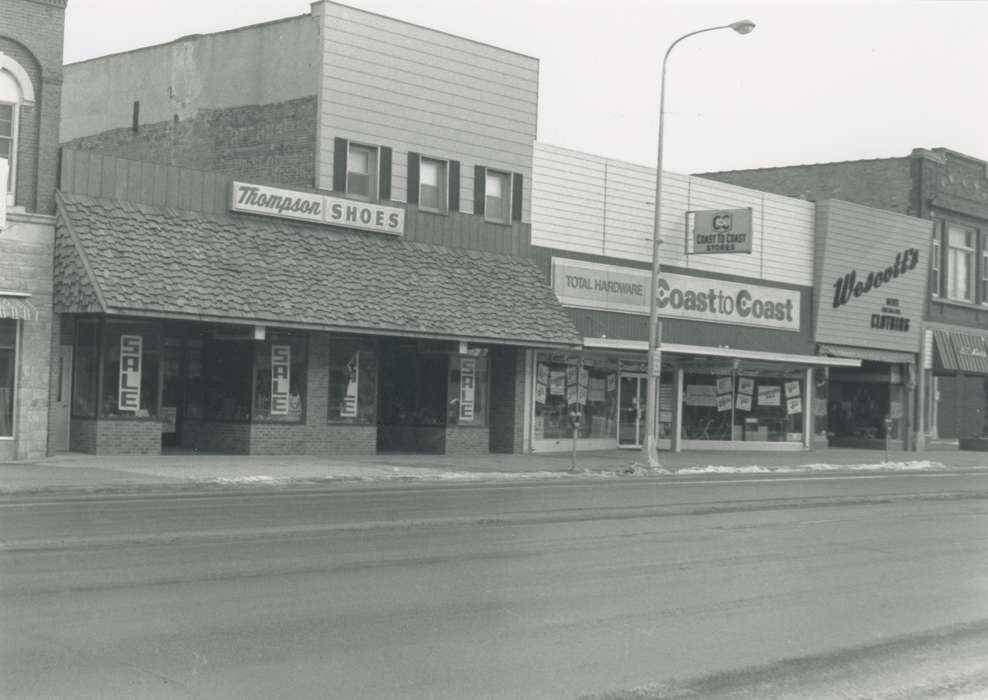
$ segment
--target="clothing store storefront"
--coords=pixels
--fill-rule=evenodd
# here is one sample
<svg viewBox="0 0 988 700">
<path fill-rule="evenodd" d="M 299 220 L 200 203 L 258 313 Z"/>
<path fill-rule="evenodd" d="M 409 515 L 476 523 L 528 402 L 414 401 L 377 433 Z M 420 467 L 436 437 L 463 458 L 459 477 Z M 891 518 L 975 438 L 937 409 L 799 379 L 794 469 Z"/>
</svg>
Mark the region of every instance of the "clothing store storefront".
<svg viewBox="0 0 988 700">
<path fill-rule="evenodd" d="M 55 259 L 56 271 L 55 309 L 60 315 L 60 343 L 72 349 L 70 449 L 101 454 L 158 454 L 162 449 L 254 454 L 369 454 L 388 452 L 478 454 L 522 449 L 513 437 L 521 433 L 526 352 L 537 349 L 563 353 L 579 346 L 580 336 L 536 268 L 528 259 L 410 244 L 401 235 L 402 208 L 351 202 L 350 206 L 389 210 L 371 218 L 394 230 L 379 232 L 283 220 L 236 212 L 209 215 L 69 194 L 60 195 Z"/>
<path fill-rule="evenodd" d="M 658 301 L 662 327 L 662 367 L 656 415 L 660 449 L 706 449 L 801 450 L 810 447 L 816 368 L 858 367 L 859 360 L 815 356 L 809 329 L 810 289 L 710 275 L 704 276 L 668 271 L 662 273 Z M 649 270 L 564 257 L 552 257 L 553 289 L 585 336 L 582 353 L 537 352 L 532 377 L 532 446 L 535 451 L 570 449 L 572 434 L 567 415 L 576 405 L 584 416 L 578 439 L 578 449 L 638 448 L 644 438 L 647 376 L 646 352 Z"/>
<path fill-rule="evenodd" d="M 837 200 L 817 202 L 816 233 L 817 247 L 816 286 L 820 291 L 817 299 L 815 337 L 820 355 L 860 359 L 860 368 L 841 368 L 819 373 L 815 444 L 844 447 L 910 449 L 920 424 L 916 409 L 918 376 L 917 369 L 926 291 L 930 222 Z"/>
</svg>

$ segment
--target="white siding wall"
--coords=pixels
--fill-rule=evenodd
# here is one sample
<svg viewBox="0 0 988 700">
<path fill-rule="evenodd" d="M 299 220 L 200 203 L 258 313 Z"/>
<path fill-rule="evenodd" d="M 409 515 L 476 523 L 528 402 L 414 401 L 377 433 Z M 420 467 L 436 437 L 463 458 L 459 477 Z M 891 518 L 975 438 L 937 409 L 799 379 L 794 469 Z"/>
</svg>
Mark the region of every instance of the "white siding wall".
<svg viewBox="0 0 988 700">
<path fill-rule="evenodd" d="M 320 188 L 332 189 L 335 137 L 393 148 L 392 199 L 407 201 L 407 152 L 460 161 L 461 182 L 460 211 L 473 214 L 473 184 L 475 164 L 524 175 L 524 221 L 530 221 L 532 147 L 536 133 L 538 78 L 537 59 L 411 24 L 323 1 L 312 6 L 320 26 L 324 60 L 320 92 L 320 125 L 317 181 Z"/>
<path fill-rule="evenodd" d="M 662 233 L 661 261 L 665 265 L 809 286 L 813 283 L 814 207 L 812 203 L 699 178 L 666 172 L 663 180 Z M 646 262 L 650 261 L 654 209 L 655 169 L 543 144 L 536 143 L 533 167 L 532 245 Z M 691 210 L 752 207 L 753 211 L 753 252 L 749 255 L 684 255 L 685 212 Z"/>
</svg>

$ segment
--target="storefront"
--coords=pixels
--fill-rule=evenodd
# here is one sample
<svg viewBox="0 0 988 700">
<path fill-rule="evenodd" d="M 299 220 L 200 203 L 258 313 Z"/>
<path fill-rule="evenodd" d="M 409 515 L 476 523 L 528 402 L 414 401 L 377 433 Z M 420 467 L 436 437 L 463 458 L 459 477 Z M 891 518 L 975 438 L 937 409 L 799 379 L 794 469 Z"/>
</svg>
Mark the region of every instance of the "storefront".
<svg viewBox="0 0 988 700">
<path fill-rule="evenodd" d="M 473 454 L 522 449 L 513 436 L 521 433 L 526 353 L 538 349 L 564 353 L 580 346 L 573 325 L 532 263 L 522 258 L 410 244 L 396 231 L 381 233 L 281 220 L 234 212 L 210 215 L 66 194 L 60 196 L 56 248 L 56 311 L 60 314 L 61 344 L 71 349 L 70 449 L 94 453 L 158 454 L 162 449 L 251 454 L 367 454 L 397 452 Z M 380 217 L 389 227 L 401 209 L 392 207 Z"/>
<path fill-rule="evenodd" d="M 938 429 L 937 438 L 965 440 L 988 437 L 988 335 L 975 332 L 971 329 L 959 330 L 938 327 L 926 330 L 928 343 L 924 353 L 925 367 L 930 377 L 928 405 L 930 424 Z M 983 444 L 976 449 L 985 449 Z"/>
<path fill-rule="evenodd" d="M 660 283 L 659 312 L 663 323 L 662 366 L 656 415 L 660 449 L 699 449 L 800 450 L 810 448 L 815 390 L 814 368 L 848 368 L 860 366 L 859 360 L 815 356 L 809 330 L 810 289 L 716 275 L 700 275 L 664 270 Z M 573 436 L 568 414 L 575 410 L 584 418 L 578 432 L 578 449 L 639 448 L 645 432 L 647 368 L 645 340 L 614 337 L 621 331 L 643 337 L 646 332 L 649 270 L 554 255 L 551 260 L 553 288 L 584 334 L 583 353 L 536 353 L 532 376 L 533 451 L 569 450 Z"/>
<path fill-rule="evenodd" d="M 832 369 L 827 373 L 819 373 L 815 444 L 844 447 L 909 449 L 915 447 L 914 434 L 922 430 L 917 405 L 917 370 L 926 290 L 930 227 L 927 221 L 836 200 L 817 202 L 816 231 L 817 242 L 816 287 L 821 291 L 817 298 L 815 336 L 820 355 L 860 359 L 860 369 Z"/>
</svg>

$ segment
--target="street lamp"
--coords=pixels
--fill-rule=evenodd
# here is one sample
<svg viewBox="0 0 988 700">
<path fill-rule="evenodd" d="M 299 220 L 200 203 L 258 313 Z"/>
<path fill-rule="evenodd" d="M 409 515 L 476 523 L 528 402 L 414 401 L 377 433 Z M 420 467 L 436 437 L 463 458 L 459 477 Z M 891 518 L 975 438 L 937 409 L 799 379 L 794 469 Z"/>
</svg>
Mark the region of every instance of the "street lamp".
<svg viewBox="0 0 988 700">
<path fill-rule="evenodd" d="M 740 20 L 730 24 L 697 30 L 681 36 L 671 43 L 665 53 L 662 64 L 660 88 L 660 103 L 653 228 L 652 237 L 652 264 L 646 390 L 646 422 L 645 439 L 643 443 L 643 460 L 649 467 L 659 467 L 656 432 L 657 386 L 661 371 L 661 352 L 659 348 L 657 295 L 660 272 L 660 257 L 659 253 L 660 237 L 661 205 L 665 87 L 666 66 L 670 54 L 674 47 L 686 38 L 699 34 L 724 29 L 731 29 L 742 35 L 750 33 L 756 25 L 750 20 Z"/>
</svg>

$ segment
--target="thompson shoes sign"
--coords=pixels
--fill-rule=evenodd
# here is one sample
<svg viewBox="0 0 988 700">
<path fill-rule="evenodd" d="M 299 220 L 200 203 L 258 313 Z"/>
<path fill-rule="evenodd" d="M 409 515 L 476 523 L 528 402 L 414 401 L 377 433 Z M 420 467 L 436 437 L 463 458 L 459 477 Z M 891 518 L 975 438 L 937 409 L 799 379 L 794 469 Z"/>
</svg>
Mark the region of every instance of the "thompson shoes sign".
<svg viewBox="0 0 988 700">
<path fill-rule="evenodd" d="M 659 316 L 699 321 L 715 322 L 792 331 L 800 331 L 800 291 L 752 284 L 666 273 L 661 274 L 657 298 Z M 649 313 L 650 271 L 562 258 L 552 258 L 552 282 L 557 297 L 564 306 L 646 315 Z"/>
</svg>

